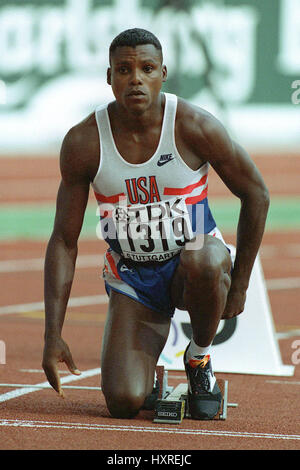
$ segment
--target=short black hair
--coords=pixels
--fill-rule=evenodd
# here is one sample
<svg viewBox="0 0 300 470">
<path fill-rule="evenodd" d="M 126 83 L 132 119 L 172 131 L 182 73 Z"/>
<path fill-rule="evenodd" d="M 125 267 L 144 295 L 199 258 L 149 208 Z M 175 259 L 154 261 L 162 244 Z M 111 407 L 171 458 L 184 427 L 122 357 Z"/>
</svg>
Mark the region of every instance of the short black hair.
<svg viewBox="0 0 300 470">
<path fill-rule="evenodd" d="M 149 31 L 139 28 L 135 28 L 131 29 L 127 29 L 116 36 L 113 40 L 110 45 L 109 52 L 109 60 L 117 47 L 122 47 L 126 46 L 135 48 L 136 46 L 141 45 L 151 44 L 161 53 L 161 57 L 163 58 L 162 49 L 161 43 L 155 35 Z"/>
</svg>

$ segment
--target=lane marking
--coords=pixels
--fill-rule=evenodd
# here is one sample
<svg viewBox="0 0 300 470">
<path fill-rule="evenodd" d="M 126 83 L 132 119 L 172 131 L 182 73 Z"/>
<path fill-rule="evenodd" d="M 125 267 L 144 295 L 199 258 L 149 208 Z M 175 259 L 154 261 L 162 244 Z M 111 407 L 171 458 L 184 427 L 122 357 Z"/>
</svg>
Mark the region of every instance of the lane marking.
<svg viewBox="0 0 300 470">
<path fill-rule="evenodd" d="M 300 288 L 300 277 L 286 277 L 288 278 L 283 278 L 271 279 L 264 281 L 266 282 L 266 286 L 268 290 L 284 290 L 295 289 Z"/>
<path fill-rule="evenodd" d="M 300 288 L 300 277 L 296 277 L 294 278 L 288 278 L 270 279 L 265 281 L 267 289 L 271 291 L 276 290 L 280 290 L 295 289 Z M 25 313 L 29 311 L 35 311 L 40 310 L 44 308 L 44 303 L 42 300 L 41 302 L 37 302 L 3 306 L 0 307 L 0 315 L 12 314 L 17 313 Z M 70 307 L 84 306 L 91 305 L 104 304 L 108 303 L 108 296 L 104 294 L 100 295 L 78 297 L 74 297 L 70 298 L 68 305 Z"/>
<path fill-rule="evenodd" d="M 292 329 L 290 330 L 281 332 L 277 332 L 276 335 L 277 339 L 288 339 L 296 336 L 300 336 L 300 329 Z"/>
<path fill-rule="evenodd" d="M 297 385 L 300 385 L 300 381 L 295 381 L 279 380 L 266 380 L 266 383 L 279 384 Z"/>
<path fill-rule="evenodd" d="M 37 391 L 42 387 L 49 385 L 48 380 L 40 383 L 34 384 L 34 387 L 23 387 L 0 395 L 0 402 L 5 402 L 11 399 L 31 393 Z M 71 374 L 65 377 L 61 378 L 61 384 L 64 384 L 90 377 L 100 374 L 101 370 L 100 368 L 91 369 L 83 372 L 79 376 Z"/>
<path fill-rule="evenodd" d="M 40 258 L 20 259 L 0 260 L 0 273 L 2 273 L 32 271 L 42 271 L 44 268 L 44 264 L 45 258 L 41 257 Z M 97 252 L 98 253 L 83 255 L 78 255 L 76 263 L 76 268 L 103 267 L 103 253 Z M 261 250 L 260 255 L 262 259 L 269 259 L 277 256 L 278 251 L 282 252 L 282 247 L 278 248 L 278 245 L 264 245 Z M 290 244 L 285 247 L 286 254 L 290 257 L 300 256 L 300 244 Z"/>
<path fill-rule="evenodd" d="M 260 255 L 262 260 L 267 259 L 271 259 L 280 256 L 281 259 L 283 255 L 284 256 L 291 257 L 295 258 L 300 256 L 300 244 L 298 243 L 290 243 L 285 245 L 281 244 L 273 245 L 270 244 L 266 245 L 263 244 L 260 249 Z"/>
<path fill-rule="evenodd" d="M 40 421 L 12 419 L 0 419 L 0 426 L 6 427 L 11 426 L 15 427 L 42 428 L 88 430 L 97 431 L 101 430 L 112 431 L 135 432 L 152 433 L 163 433 L 174 434 L 214 436 L 225 437 L 256 438 L 282 440 L 300 440 L 300 435 L 286 434 L 281 434 L 245 432 L 210 430 L 180 428 L 172 427 L 173 428 L 154 426 L 116 425 L 92 424 L 66 422 L 44 421 Z"/>
<path fill-rule="evenodd" d="M 0 387 L 3 388 L 23 388 L 40 389 L 38 390 L 45 389 L 49 389 L 53 388 L 49 385 L 51 384 L 46 385 L 42 385 L 22 384 L 4 383 L 0 383 Z M 64 385 L 64 389 L 88 390 L 96 390 L 101 391 L 101 387 L 89 386 L 72 386 Z"/>
<path fill-rule="evenodd" d="M 43 271 L 44 267 L 45 258 L 33 258 L 29 259 L 22 259 L 6 260 L 0 261 L 0 273 L 20 272 L 29 271 Z M 97 267 L 101 268 L 103 265 L 102 254 L 96 253 L 98 254 L 82 255 L 78 255 L 76 262 L 76 268 L 80 268 Z"/>
<path fill-rule="evenodd" d="M 19 369 L 20 372 L 31 373 L 40 373 L 44 374 L 44 370 L 42 369 Z M 172 375 L 168 374 L 168 378 L 172 379 L 176 379 L 181 380 L 185 378 L 185 374 L 183 370 L 181 375 Z M 60 370 L 59 373 L 60 374 L 69 374 L 69 371 L 64 371 Z"/>
<path fill-rule="evenodd" d="M 25 313 L 29 311 L 35 311 L 39 310 L 44 309 L 44 301 L 38 302 L 28 303 L 13 305 L 4 306 L 0 307 L 0 315 L 12 314 L 17 313 Z M 68 307 L 74 307 L 91 305 L 104 304 L 108 303 L 108 296 L 105 294 L 101 295 L 97 295 L 78 297 L 74 297 L 70 298 L 68 303 Z"/>
<path fill-rule="evenodd" d="M 24 384 L 4 383 L 0 383 L 0 388 L 25 388 L 40 389 L 38 390 L 45 389 L 50 389 L 52 388 L 49 384 L 44 386 L 40 385 Z M 64 385 L 63 389 L 84 390 L 92 390 L 101 391 L 102 389 L 101 387 L 91 386 L 72 386 Z M 238 404 L 234 403 L 228 403 L 227 405 L 230 407 L 238 407 Z"/>
<path fill-rule="evenodd" d="M 19 369 L 20 372 L 31 373 L 43 373 L 44 375 L 44 370 L 42 369 Z M 69 371 L 63 371 L 59 370 L 58 373 L 61 374 L 69 374 Z"/>
</svg>

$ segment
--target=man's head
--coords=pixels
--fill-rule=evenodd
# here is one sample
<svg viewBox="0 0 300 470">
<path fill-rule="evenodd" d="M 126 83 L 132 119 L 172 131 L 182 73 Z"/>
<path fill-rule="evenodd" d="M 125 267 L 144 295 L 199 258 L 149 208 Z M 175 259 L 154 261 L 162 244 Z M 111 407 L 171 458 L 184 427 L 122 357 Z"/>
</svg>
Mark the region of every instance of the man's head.
<svg viewBox="0 0 300 470">
<path fill-rule="evenodd" d="M 109 51 L 110 66 L 107 72 L 107 81 L 111 86 L 117 102 L 128 110 L 137 113 L 142 113 L 147 109 L 157 102 L 158 98 L 163 82 L 166 81 L 167 73 L 166 67 L 162 63 L 163 58 L 161 45 L 158 39 L 151 32 L 141 29 L 136 28 L 122 32 L 112 41 Z"/>
<path fill-rule="evenodd" d="M 109 50 L 109 61 L 111 65 L 111 60 L 112 56 L 118 47 L 123 47 L 125 46 L 135 48 L 140 45 L 152 44 L 156 48 L 158 52 L 161 56 L 161 62 L 163 62 L 162 46 L 160 42 L 156 36 L 152 33 L 146 30 L 138 28 L 132 28 L 134 29 L 129 29 L 122 32 L 117 36 L 114 39 L 111 43 Z"/>
</svg>

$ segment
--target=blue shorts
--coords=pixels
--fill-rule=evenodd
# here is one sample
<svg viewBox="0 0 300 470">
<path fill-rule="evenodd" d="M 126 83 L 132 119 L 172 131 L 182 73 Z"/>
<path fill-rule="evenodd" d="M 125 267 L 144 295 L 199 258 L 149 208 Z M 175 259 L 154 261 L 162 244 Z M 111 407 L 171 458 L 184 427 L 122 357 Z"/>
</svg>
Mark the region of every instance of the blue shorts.
<svg viewBox="0 0 300 470">
<path fill-rule="evenodd" d="M 167 261 L 159 262 L 147 262 L 143 263 L 130 260 L 123 257 L 109 248 L 104 257 L 103 277 L 105 282 L 105 287 L 109 296 L 111 289 L 121 293 L 143 304 L 149 308 L 156 311 L 165 316 L 172 317 L 175 311 L 175 307 L 172 302 L 170 294 L 170 289 L 173 277 L 180 260 L 180 252 Z M 221 240 L 225 243 L 219 230 L 216 228 L 209 234 Z"/>
<path fill-rule="evenodd" d="M 122 257 L 109 249 L 105 256 L 105 263 L 103 273 L 107 294 L 112 289 L 128 296 L 143 304 L 151 309 L 169 317 L 173 316 L 175 309 L 170 297 L 170 287 L 174 273 L 179 263 L 180 253 L 165 262 L 152 262 L 142 263 L 133 261 Z"/>
</svg>

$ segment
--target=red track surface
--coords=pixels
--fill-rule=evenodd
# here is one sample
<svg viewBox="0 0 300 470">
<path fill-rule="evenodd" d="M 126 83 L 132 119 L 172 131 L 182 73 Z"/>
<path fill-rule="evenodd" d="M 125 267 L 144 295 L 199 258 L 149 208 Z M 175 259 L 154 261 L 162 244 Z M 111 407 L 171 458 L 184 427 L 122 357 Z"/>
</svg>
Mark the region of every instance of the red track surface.
<svg viewBox="0 0 300 470">
<path fill-rule="evenodd" d="M 300 366 L 296 364 L 294 377 L 278 377 L 235 374 L 218 374 L 229 381 L 229 401 L 238 403 L 238 408 L 229 408 L 227 421 L 200 422 L 186 419 L 181 425 L 156 424 L 152 422 L 153 412 L 142 411 L 134 420 L 118 420 L 110 418 L 101 392 L 96 390 L 65 389 L 66 398 L 61 400 L 53 390 L 39 390 L 9 399 L 8 392 L 17 391 L 16 387 L 0 387 L 0 449 L 93 449 L 122 450 L 128 449 L 171 450 L 216 449 L 300 449 L 299 401 L 300 379 Z M 36 384 L 47 381 L 41 369 L 41 360 L 43 345 L 43 308 L 33 308 L 27 307 L 26 312 L 0 314 L 0 339 L 6 343 L 6 365 L 0 365 L 0 383 L 19 384 Z M 19 160 L 0 159 L 0 173 L 6 188 L 2 202 L 53 201 L 58 185 L 57 162 L 53 159 L 36 160 L 27 158 L 21 165 Z M 83 372 L 100 367 L 100 348 L 107 304 L 70 308 L 64 328 L 64 337 L 70 347 L 77 365 Z M 261 259 L 266 279 L 300 277 L 300 233 L 266 233 L 261 250 Z M 39 302 L 43 301 L 43 282 L 42 267 L 35 270 L 0 272 L 1 284 L 0 308 L 5 306 Z M 273 195 L 299 194 L 299 184 L 300 158 L 291 156 L 284 162 L 281 158 L 257 157 L 257 162 Z M 269 292 L 275 327 L 279 333 L 300 330 L 299 312 L 300 288 L 284 288 Z M 77 269 L 71 297 L 90 296 L 104 294 L 100 268 L 89 267 Z M 0 260 L 18 260 L 44 258 L 46 242 L 2 242 Z M 279 341 L 283 364 L 292 364 L 293 344 L 300 336 L 297 332 L 293 335 Z M 80 241 L 79 256 L 104 252 L 104 245 L 95 238 L 94 242 Z M 100 386 L 100 374 L 65 384 L 76 386 Z M 227 194 L 212 174 L 210 182 L 210 194 L 219 195 Z M 175 385 L 184 379 L 184 372 L 169 372 L 169 382 Z M 224 234 L 227 241 L 235 243 L 231 234 Z M 50 183 L 44 185 L 42 179 L 50 176 Z M 62 377 L 68 375 L 66 369 L 62 366 Z"/>
</svg>

